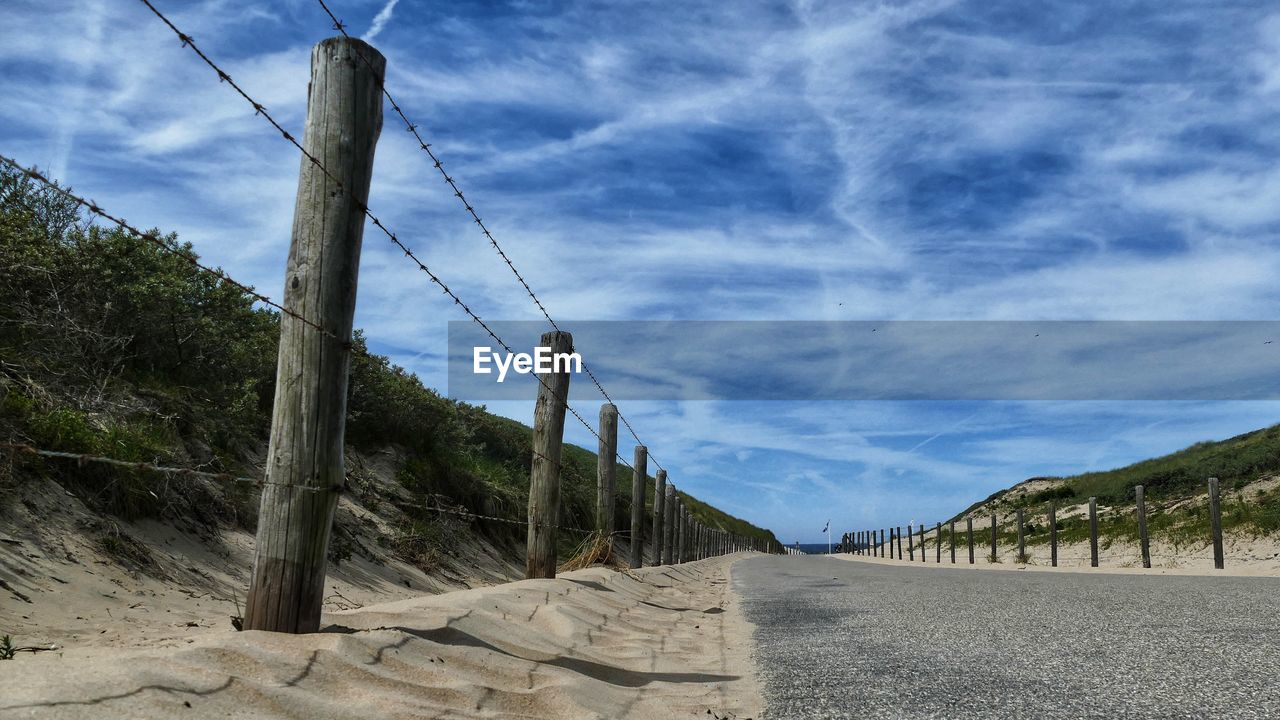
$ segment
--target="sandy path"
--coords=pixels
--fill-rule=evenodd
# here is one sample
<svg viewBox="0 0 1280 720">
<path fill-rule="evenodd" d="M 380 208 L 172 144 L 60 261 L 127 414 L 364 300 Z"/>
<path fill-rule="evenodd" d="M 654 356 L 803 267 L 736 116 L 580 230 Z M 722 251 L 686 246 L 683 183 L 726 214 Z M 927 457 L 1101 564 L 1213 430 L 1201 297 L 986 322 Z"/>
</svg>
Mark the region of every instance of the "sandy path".
<svg viewBox="0 0 1280 720">
<path fill-rule="evenodd" d="M 329 631 L 300 637 L 257 632 L 218 632 L 202 636 L 184 647 L 145 651 L 102 648 L 21 657 L 0 667 L 0 717 L 128 717 L 453 718 L 589 718 L 758 717 L 761 702 L 750 655 L 751 631 L 730 588 L 730 568 L 737 555 L 673 567 L 649 568 L 628 574 L 594 568 L 566 574 L 555 580 L 535 580 L 400 601 L 325 615 Z"/>
</svg>

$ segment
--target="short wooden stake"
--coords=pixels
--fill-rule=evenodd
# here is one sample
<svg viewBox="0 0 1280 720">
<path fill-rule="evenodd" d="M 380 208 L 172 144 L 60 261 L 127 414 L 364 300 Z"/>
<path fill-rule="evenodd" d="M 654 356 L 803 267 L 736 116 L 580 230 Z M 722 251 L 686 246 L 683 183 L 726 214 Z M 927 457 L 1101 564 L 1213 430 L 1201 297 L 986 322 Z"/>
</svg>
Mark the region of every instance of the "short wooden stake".
<svg viewBox="0 0 1280 720">
<path fill-rule="evenodd" d="M 291 315 L 281 315 L 274 403 L 252 570 L 246 603 L 244 629 L 308 634 L 319 629 L 332 524 L 339 496 L 345 485 L 344 443 L 350 347 L 362 237 L 375 148 L 382 124 L 382 91 L 386 60 L 375 49 L 358 39 L 330 38 L 313 47 L 303 146 L 325 169 L 305 159 L 301 164 L 282 304 L 328 331 L 329 335 Z"/>
</svg>

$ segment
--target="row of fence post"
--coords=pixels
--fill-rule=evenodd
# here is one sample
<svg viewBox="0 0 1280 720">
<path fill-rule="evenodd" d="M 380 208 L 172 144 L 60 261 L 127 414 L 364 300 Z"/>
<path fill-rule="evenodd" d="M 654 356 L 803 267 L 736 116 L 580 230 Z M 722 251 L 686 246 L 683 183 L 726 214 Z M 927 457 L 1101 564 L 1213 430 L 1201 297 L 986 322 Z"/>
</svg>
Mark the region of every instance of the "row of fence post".
<svg viewBox="0 0 1280 720">
<path fill-rule="evenodd" d="M 252 572 L 244 619 L 244 629 L 299 633 L 318 630 L 329 546 L 337 502 L 345 484 L 344 447 L 347 391 L 359 261 L 375 148 L 381 130 L 385 58 L 361 39 L 329 38 L 313 47 L 301 166 L 285 282 L 284 306 L 303 314 L 281 314 L 276 390 Z M 555 577 L 560 518 L 561 453 L 570 376 L 565 371 L 539 375 L 540 385 L 535 405 L 528 510 L 526 577 Z M 693 519 L 661 469 L 656 480 L 653 535 L 655 562 L 677 562 L 747 549 L 780 552 L 780 547 L 704 525 Z M 614 538 L 618 411 L 611 403 L 601 408 L 595 527 Z M 632 567 L 642 566 L 647 450 L 636 446 L 630 530 Z M 572 352 L 572 336 L 562 331 L 543 334 L 540 344 L 556 354 Z"/>
<path fill-rule="evenodd" d="M 915 561 L 918 549 L 921 562 L 928 559 L 924 524 L 909 523 L 906 527 L 906 556 L 903 552 L 903 531 L 901 526 L 875 530 L 851 531 L 842 535 L 842 546 L 845 552 L 876 557 L 896 558 L 902 560 Z M 1211 542 L 1215 569 L 1225 569 L 1220 486 L 1217 478 L 1208 478 L 1208 500 Z M 1140 558 L 1144 568 L 1152 568 L 1144 488 L 1139 485 L 1134 488 L 1135 509 L 1137 520 Z M 1098 508 L 1096 496 L 1088 499 L 1088 515 L 1090 567 L 1099 567 L 1100 560 Z M 1047 511 L 1051 567 L 1059 564 L 1059 534 L 1056 505 L 1051 504 Z M 1023 507 L 1015 510 L 1017 562 L 1025 564 L 1030 560 L 1026 550 L 1026 521 Z M 988 562 L 998 562 L 999 523 L 997 514 L 991 513 Z M 976 563 L 973 517 L 965 517 L 969 565 Z M 943 536 L 941 522 L 934 526 L 935 562 L 941 565 Z M 957 556 L 956 525 L 954 520 L 949 522 L 950 562 L 955 565 Z"/>
</svg>

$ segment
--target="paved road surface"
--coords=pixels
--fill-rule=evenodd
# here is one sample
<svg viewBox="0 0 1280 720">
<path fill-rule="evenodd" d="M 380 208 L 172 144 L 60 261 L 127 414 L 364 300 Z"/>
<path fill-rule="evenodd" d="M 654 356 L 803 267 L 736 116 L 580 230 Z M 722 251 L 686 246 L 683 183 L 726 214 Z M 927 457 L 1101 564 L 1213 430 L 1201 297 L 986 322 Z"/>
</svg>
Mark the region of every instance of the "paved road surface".
<svg viewBox="0 0 1280 720">
<path fill-rule="evenodd" d="M 756 650 L 770 720 L 796 718 L 1280 718 L 1280 580 L 1269 578 L 1150 576 L 1108 574 L 1024 572 L 872 565 L 823 557 L 762 556 L 739 562 L 734 568 L 734 587 L 742 597 L 747 618 L 756 625 Z"/>
</svg>

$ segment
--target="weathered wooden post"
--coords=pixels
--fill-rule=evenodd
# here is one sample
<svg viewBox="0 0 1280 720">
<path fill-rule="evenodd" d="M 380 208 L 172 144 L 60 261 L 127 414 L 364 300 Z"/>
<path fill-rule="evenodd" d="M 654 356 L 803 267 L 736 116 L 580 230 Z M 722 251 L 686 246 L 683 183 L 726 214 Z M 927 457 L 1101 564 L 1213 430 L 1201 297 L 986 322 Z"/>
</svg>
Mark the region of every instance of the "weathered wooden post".
<svg viewBox="0 0 1280 720">
<path fill-rule="evenodd" d="M 936 563 L 940 565 L 941 561 L 942 543 L 941 522 L 937 522 L 935 530 L 936 536 Z"/>
<path fill-rule="evenodd" d="M 566 366 L 561 372 L 542 374 L 534 415 L 533 440 L 534 455 L 530 479 L 527 544 L 526 578 L 555 578 L 557 564 L 557 547 L 560 499 L 560 464 L 564 424 L 570 380 L 570 374 Z M 553 358 L 573 351 L 572 337 L 569 333 L 553 331 L 541 335 L 540 347 L 549 347 Z"/>
<path fill-rule="evenodd" d="M 971 565 L 975 564 L 975 544 L 973 528 L 973 521 L 972 516 L 966 517 L 967 529 L 968 559 Z"/>
<path fill-rule="evenodd" d="M 665 514 L 669 509 L 666 500 L 666 474 L 664 470 L 658 470 L 655 477 L 654 486 L 653 513 L 653 558 L 654 564 L 662 564 L 664 556 L 665 536 L 663 531 L 665 519 Z"/>
<path fill-rule="evenodd" d="M 682 563 L 686 562 L 686 539 L 688 517 L 682 501 L 677 500 L 677 507 L 678 529 L 678 537 L 676 545 L 676 563 Z"/>
<path fill-rule="evenodd" d="M 662 527 L 663 538 L 662 542 L 663 552 L 658 562 L 662 564 L 671 564 L 673 560 L 672 543 L 674 535 L 674 513 L 664 513 L 665 517 Z M 664 508 L 669 508 L 674 506 L 676 498 L 674 485 L 668 484 L 665 490 Z"/>
<path fill-rule="evenodd" d="M 955 535 L 955 522 L 953 519 L 949 524 L 950 552 L 950 556 L 951 564 L 956 564 L 956 544 L 957 546 Z"/>
<path fill-rule="evenodd" d="M 643 532 L 645 485 L 647 478 L 647 448 L 642 445 L 636 445 L 634 450 L 633 465 L 630 547 L 630 568 L 641 568 L 643 564 Z"/>
<path fill-rule="evenodd" d="M 615 528 L 616 467 L 618 419 L 618 411 L 615 405 L 606 403 L 601 406 L 599 417 L 599 431 L 600 439 L 598 445 L 596 523 L 597 530 L 611 536 Z"/>
<path fill-rule="evenodd" d="M 1090 543 L 1091 557 L 1091 567 L 1099 567 L 1098 531 L 1098 523 L 1097 516 L 1096 497 L 1089 497 L 1089 504 Z"/>
<path fill-rule="evenodd" d="M 1025 547 L 1025 535 L 1024 512 L 1023 508 L 1019 507 L 1016 513 L 1017 529 L 1018 551 L 1016 562 L 1020 564 L 1026 564 L 1028 560 Z"/>
<path fill-rule="evenodd" d="M 880 557 L 883 558 L 885 557 L 885 529 L 881 528 L 879 533 L 880 537 Z"/>
<path fill-rule="evenodd" d="M 925 529 L 923 521 L 919 526 L 919 544 L 921 563 L 927 562 L 926 556 L 927 552 L 925 538 Z"/>
<path fill-rule="evenodd" d="M 1210 510 L 1210 526 L 1213 546 L 1214 564 L 1215 569 L 1224 569 L 1225 564 L 1223 534 L 1221 518 L 1221 503 L 1219 481 L 1217 477 L 1208 479 L 1208 490 Z"/>
<path fill-rule="evenodd" d="M 1139 533 L 1140 549 L 1143 566 L 1145 568 L 1151 568 L 1150 546 L 1147 525 L 1144 492 L 1144 487 L 1138 484 L 1135 488 L 1135 498 Z"/>
<path fill-rule="evenodd" d="M 991 516 L 990 553 L 989 561 L 993 563 L 998 562 L 998 548 L 997 546 L 998 536 L 997 516 L 994 512 Z"/>
<path fill-rule="evenodd" d="M 900 526 L 896 528 L 896 537 L 898 556 L 899 561 L 904 559 L 902 543 L 902 529 Z"/>
<path fill-rule="evenodd" d="M 358 39 L 329 38 L 313 47 L 303 147 L 324 166 L 324 170 L 305 159 L 301 162 L 283 304 L 332 335 L 291 315 L 281 314 L 275 396 L 253 565 L 244 618 L 245 629 L 295 633 L 315 632 L 319 626 L 332 521 L 340 492 L 345 485 L 344 442 L 349 364 L 360 252 L 376 143 L 382 126 L 382 91 L 386 61 L 378 51 Z"/>
<path fill-rule="evenodd" d="M 909 561 L 914 561 L 915 556 L 914 543 L 914 538 L 913 525 L 908 523 L 907 530 Z"/>
<path fill-rule="evenodd" d="M 1058 529 L 1056 521 L 1056 504 L 1051 504 L 1049 509 L 1048 522 L 1050 529 L 1051 566 L 1057 567 L 1058 563 Z"/>
</svg>

